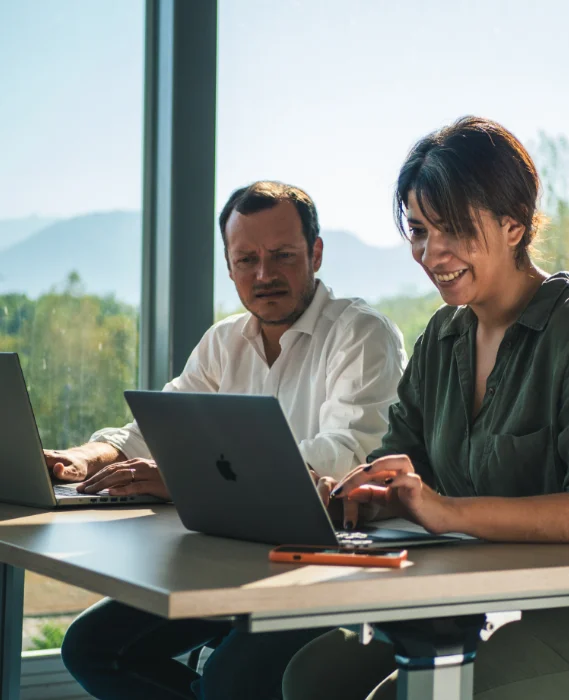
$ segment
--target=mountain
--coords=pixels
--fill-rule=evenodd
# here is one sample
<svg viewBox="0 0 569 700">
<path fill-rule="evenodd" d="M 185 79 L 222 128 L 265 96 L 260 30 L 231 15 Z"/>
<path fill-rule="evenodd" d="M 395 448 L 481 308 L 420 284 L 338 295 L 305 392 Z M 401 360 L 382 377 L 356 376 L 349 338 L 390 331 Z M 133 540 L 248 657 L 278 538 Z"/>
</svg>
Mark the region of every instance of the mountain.
<svg viewBox="0 0 569 700">
<path fill-rule="evenodd" d="M 4 250 L 20 242 L 29 236 L 53 223 L 57 220 L 53 218 L 39 217 L 34 215 L 24 218 L 4 220 L 0 221 L 0 251 Z"/>
<path fill-rule="evenodd" d="M 118 211 L 90 214 L 53 223 L 6 250 L 0 251 L 0 293 L 19 291 L 35 297 L 55 286 L 61 288 L 71 271 L 77 271 L 86 291 L 97 294 L 115 293 L 118 299 L 138 305 L 140 298 L 141 260 L 141 218 L 139 213 Z"/>
<path fill-rule="evenodd" d="M 20 237 L 20 241 L 0 251 L 0 293 L 22 292 L 34 298 L 54 287 L 62 289 L 70 272 L 77 271 L 86 292 L 102 295 L 112 293 L 122 300 L 137 306 L 140 300 L 141 272 L 141 217 L 139 212 L 114 211 L 89 214 L 69 219 L 50 222 L 39 230 Z M 430 290 L 430 283 L 413 260 L 406 243 L 388 249 L 369 246 L 346 231 L 323 231 L 324 260 L 320 276 L 337 296 L 359 296 L 371 301 L 401 293 L 412 294 Z M 228 276 L 220 235 L 216 239 L 215 273 L 216 305 L 230 312 L 240 304 L 233 285 Z M 4 231 L 7 239 L 18 240 L 18 235 L 30 227 L 30 220 L 0 221 L 0 232 Z"/>
</svg>

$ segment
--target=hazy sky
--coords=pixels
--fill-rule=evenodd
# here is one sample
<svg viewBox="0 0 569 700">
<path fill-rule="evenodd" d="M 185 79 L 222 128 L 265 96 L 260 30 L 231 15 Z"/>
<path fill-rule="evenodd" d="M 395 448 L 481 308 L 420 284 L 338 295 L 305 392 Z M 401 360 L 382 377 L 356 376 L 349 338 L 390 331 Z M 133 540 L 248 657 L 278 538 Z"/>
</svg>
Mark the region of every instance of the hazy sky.
<svg viewBox="0 0 569 700">
<path fill-rule="evenodd" d="M 568 49 L 569 5 L 565 0 L 404 0 L 220 0 L 218 129 L 218 208 L 234 188 L 258 178 L 282 179 L 304 187 L 316 200 L 323 227 L 348 229 L 371 244 L 390 245 L 398 241 L 391 218 L 391 193 L 399 166 L 412 143 L 427 132 L 462 115 L 472 113 L 500 120 L 526 143 L 541 129 L 553 135 L 569 133 Z M 0 0 L 0 219 L 36 214 L 66 216 L 92 211 L 140 208 L 144 10 L 142 0 Z"/>
</svg>

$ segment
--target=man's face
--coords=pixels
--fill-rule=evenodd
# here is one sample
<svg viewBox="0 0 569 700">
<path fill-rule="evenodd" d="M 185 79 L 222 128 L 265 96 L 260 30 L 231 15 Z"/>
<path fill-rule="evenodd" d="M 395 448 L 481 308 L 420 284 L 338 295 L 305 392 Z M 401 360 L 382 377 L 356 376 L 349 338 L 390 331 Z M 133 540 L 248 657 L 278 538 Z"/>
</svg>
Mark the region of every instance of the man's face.
<svg viewBox="0 0 569 700">
<path fill-rule="evenodd" d="M 314 247 L 313 255 L 309 256 L 307 243 L 303 233 L 301 219 L 293 203 L 289 201 L 281 201 L 271 208 L 249 215 L 243 215 L 234 210 L 227 221 L 226 230 L 226 252 L 230 274 L 243 305 L 265 325 L 291 325 L 300 317 L 312 300 L 315 288 L 315 273 L 320 268 L 322 256 L 322 240 L 318 238 Z"/>
</svg>

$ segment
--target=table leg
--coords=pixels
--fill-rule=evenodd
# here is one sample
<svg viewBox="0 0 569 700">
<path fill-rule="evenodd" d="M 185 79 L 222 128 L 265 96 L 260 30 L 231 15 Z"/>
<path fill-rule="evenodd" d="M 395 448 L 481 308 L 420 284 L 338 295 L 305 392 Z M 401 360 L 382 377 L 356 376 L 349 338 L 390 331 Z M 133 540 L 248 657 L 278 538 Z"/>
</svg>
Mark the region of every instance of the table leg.
<svg viewBox="0 0 569 700">
<path fill-rule="evenodd" d="M 20 686 L 23 614 L 24 570 L 5 564 L 0 564 L 0 696 L 2 700 L 20 700 Z"/>
<path fill-rule="evenodd" d="M 398 667 L 397 700 L 472 700 L 473 690 L 474 662 L 480 631 L 485 623 L 485 615 L 477 615 L 459 618 L 445 618 L 430 620 L 373 624 L 375 637 L 393 644 L 395 648 L 395 657 Z"/>
<path fill-rule="evenodd" d="M 415 666 L 406 659 L 402 660 L 398 658 L 397 700 L 473 700 L 474 655 L 468 659 L 464 659 L 460 654 L 457 659 L 439 656 L 437 660 L 449 662 L 445 665 L 427 667 Z"/>
</svg>

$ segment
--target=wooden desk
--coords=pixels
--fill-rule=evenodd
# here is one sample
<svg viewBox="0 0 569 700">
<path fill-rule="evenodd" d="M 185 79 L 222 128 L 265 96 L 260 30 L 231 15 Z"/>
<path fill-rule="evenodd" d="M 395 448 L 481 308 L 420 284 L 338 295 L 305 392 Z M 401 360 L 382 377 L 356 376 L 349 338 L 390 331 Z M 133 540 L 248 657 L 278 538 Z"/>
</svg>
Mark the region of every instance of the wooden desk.
<svg viewBox="0 0 569 700">
<path fill-rule="evenodd" d="M 267 556 L 270 546 L 210 537 L 185 531 L 172 505 L 115 509 L 42 511 L 18 506 L 0 505 L 0 560 L 3 564 L 3 648 L 0 655 L 4 700 L 15 699 L 15 660 L 20 654 L 20 637 L 14 639 L 15 611 L 19 606 L 19 622 L 21 626 L 21 601 L 19 569 L 31 570 L 170 618 L 240 615 L 253 632 L 285 629 L 462 615 L 501 610 L 524 610 L 569 605 L 569 546 L 561 545 L 461 544 L 410 550 L 411 565 L 401 570 L 369 570 L 349 567 L 293 566 L 269 563 Z"/>
</svg>

